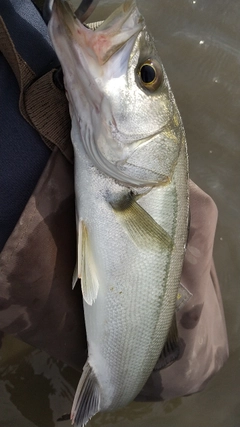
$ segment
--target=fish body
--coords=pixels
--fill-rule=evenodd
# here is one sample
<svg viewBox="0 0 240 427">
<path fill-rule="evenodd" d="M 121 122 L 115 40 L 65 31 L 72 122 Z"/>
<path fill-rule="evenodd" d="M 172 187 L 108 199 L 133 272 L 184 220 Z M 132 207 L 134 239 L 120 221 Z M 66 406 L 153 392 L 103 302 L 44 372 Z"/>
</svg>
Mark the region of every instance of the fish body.
<svg viewBox="0 0 240 427">
<path fill-rule="evenodd" d="M 165 344 L 173 321 L 177 291 L 180 278 L 187 235 L 188 217 L 188 165 L 185 135 L 181 119 L 164 69 L 155 47 L 154 42 L 134 1 L 126 2 L 105 21 L 95 32 L 84 27 L 73 15 L 66 2 L 55 0 L 49 27 L 51 37 L 62 66 L 72 122 L 71 136 L 74 149 L 76 209 L 78 244 L 78 260 L 73 280 L 81 279 L 88 346 L 88 359 L 82 373 L 72 408 L 72 421 L 82 427 L 96 412 L 112 410 L 126 405 L 136 397 L 151 373 Z"/>
</svg>

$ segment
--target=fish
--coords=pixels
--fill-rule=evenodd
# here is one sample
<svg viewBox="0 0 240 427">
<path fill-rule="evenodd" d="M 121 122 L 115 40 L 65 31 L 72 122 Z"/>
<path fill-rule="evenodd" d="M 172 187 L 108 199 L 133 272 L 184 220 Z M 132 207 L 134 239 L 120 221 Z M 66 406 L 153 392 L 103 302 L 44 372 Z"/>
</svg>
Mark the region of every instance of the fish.
<svg viewBox="0 0 240 427">
<path fill-rule="evenodd" d="M 134 0 L 126 1 L 93 31 L 79 21 L 66 1 L 54 0 L 52 8 L 52 14 L 49 24 L 49 33 L 62 68 L 72 125 L 71 136 L 74 152 L 74 169 L 77 235 L 77 262 L 73 277 L 73 287 L 80 277 L 83 300 L 88 349 L 88 356 L 74 398 L 71 415 L 72 424 L 83 427 L 98 412 L 111 411 L 129 404 L 139 393 L 149 377 L 161 354 L 165 357 L 178 346 L 175 306 L 187 239 L 189 205 L 188 182 L 188 157 L 185 133 L 181 117 L 164 68 L 153 39 Z"/>
</svg>

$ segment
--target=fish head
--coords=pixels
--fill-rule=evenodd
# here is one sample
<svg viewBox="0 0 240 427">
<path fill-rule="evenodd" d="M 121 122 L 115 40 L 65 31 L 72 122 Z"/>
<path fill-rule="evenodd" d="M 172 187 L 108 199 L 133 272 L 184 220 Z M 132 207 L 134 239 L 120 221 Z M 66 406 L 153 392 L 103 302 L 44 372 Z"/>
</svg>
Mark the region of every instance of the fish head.
<svg viewBox="0 0 240 427">
<path fill-rule="evenodd" d="M 52 15 L 49 25 L 50 36 L 63 69 L 64 81 L 71 114 L 77 118 L 80 138 L 79 143 L 83 145 L 92 163 L 102 172 L 128 186 L 147 186 L 162 185 L 170 181 L 182 146 L 185 141 L 185 136 L 181 118 L 162 63 L 155 46 L 154 40 L 147 30 L 145 22 L 134 0 L 126 1 L 101 24 L 94 31 L 81 23 L 74 15 L 67 1 L 63 0 L 55 0 L 53 4 Z M 79 148 L 74 146 L 76 156 Z"/>
</svg>

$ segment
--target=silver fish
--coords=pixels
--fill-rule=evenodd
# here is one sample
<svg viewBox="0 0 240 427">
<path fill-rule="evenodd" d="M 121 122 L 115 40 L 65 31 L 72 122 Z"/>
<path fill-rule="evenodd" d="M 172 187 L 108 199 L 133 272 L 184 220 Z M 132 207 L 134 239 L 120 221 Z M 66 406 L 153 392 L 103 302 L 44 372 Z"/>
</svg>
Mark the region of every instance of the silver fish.
<svg viewBox="0 0 240 427">
<path fill-rule="evenodd" d="M 151 373 L 167 340 L 174 339 L 171 327 L 174 322 L 174 314 L 177 291 L 181 273 L 187 235 L 188 217 L 188 162 L 185 135 L 181 119 L 163 66 L 156 49 L 154 42 L 134 1 L 127 1 L 94 31 L 86 27 L 75 17 L 66 1 L 55 0 L 49 25 L 49 29 L 52 41 L 62 66 L 72 122 L 71 136 L 75 154 L 75 181 L 78 246 L 78 260 L 73 282 L 80 276 L 84 303 L 84 311 L 88 344 L 88 357 L 74 398 L 71 419 L 78 426 L 84 426 L 93 415 L 100 411 L 109 411 L 126 405 L 137 396 Z"/>
</svg>

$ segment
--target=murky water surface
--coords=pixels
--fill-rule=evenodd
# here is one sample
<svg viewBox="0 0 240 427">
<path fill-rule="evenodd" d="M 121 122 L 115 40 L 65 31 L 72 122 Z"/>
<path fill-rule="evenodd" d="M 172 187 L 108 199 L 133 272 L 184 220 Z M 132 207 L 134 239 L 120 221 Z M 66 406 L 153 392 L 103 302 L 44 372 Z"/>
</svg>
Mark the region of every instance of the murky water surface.
<svg viewBox="0 0 240 427">
<path fill-rule="evenodd" d="M 89 423 L 89 427 L 105 426 L 128 427 L 236 427 L 240 426 L 240 317 L 239 313 L 240 291 L 240 230 L 239 223 L 240 201 L 239 189 L 240 141 L 240 13 L 239 0 L 150 0 L 139 0 L 139 6 L 155 39 L 167 72 L 186 128 L 189 150 L 191 178 L 215 200 L 219 210 L 219 221 L 216 236 L 214 255 L 222 292 L 230 346 L 230 358 L 224 368 L 210 382 L 205 390 L 198 394 L 162 403 L 133 403 L 126 408 L 114 413 L 98 415 Z M 57 418 L 70 409 L 75 387 L 78 381 L 78 375 L 73 370 L 54 360 L 44 353 L 19 342 L 12 338 L 6 336 L 0 355 L 0 427 L 41 427 L 70 426 L 69 421 L 57 422 Z M 106 17 L 110 9 L 103 0 L 102 5 L 94 14 L 95 21 Z"/>
</svg>

